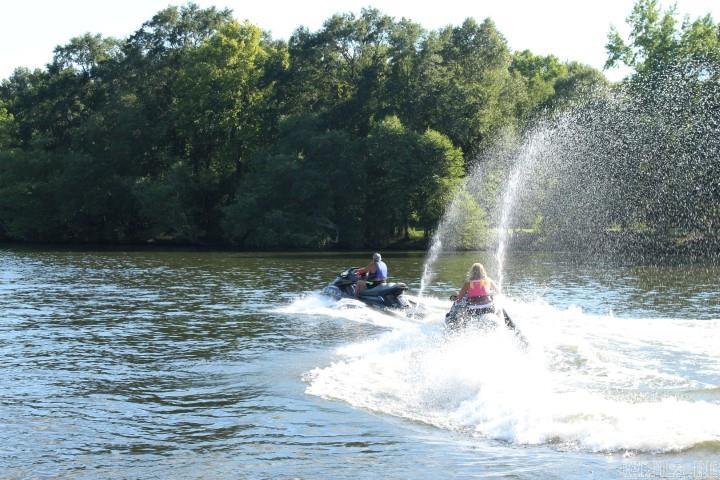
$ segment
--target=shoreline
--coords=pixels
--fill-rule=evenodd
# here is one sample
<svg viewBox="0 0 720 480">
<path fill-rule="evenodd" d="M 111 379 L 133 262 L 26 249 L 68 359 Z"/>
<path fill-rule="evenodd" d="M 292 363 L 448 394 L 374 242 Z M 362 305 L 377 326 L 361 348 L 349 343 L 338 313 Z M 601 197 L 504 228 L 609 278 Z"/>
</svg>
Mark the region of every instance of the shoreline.
<svg viewBox="0 0 720 480">
<path fill-rule="evenodd" d="M 186 252 L 209 253 L 230 253 L 252 255 L 350 255 L 355 254 L 364 255 L 372 251 L 391 252 L 395 256 L 406 256 L 427 255 L 427 249 L 417 245 L 402 245 L 379 248 L 337 248 L 317 249 L 287 248 L 265 249 L 242 249 L 227 245 L 217 244 L 188 244 L 90 243 L 22 242 L 0 241 L 0 250 L 32 251 L 85 252 Z M 509 250 L 515 253 L 537 253 L 553 255 L 581 256 L 590 259 L 606 259 L 631 260 L 648 263 L 642 260 L 652 259 L 657 263 L 674 260 L 720 260 L 720 251 L 716 248 L 711 248 L 717 243 L 710 243 L 704 248 L 674 247 L 666 244 L 664 248 L 647 249 L 637 248 L 615 248 L 609 243 L 600 248 L 586 250 L 567 248 L 548 248 L 536 243 L 516 242 L 511 239 L 508 243 Z M 450 250 L 442 252 L 442 255 L 466 254 L 475 252 L 485 254 L 496 251 L 494 246 L 487 248 Z"/>
</svg>

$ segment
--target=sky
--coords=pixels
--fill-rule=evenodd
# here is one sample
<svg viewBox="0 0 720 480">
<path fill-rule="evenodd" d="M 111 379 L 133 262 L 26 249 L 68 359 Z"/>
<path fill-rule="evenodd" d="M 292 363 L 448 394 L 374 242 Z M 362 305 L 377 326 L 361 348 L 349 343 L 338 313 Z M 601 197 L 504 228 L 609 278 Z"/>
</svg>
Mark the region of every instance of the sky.
<svg viewBox="0 0 720 480">
<path fill-rule="evenodd" d="M 606 59 L 605 46 L 609 29 L 613 25 L 623 33 L 627 32 L 625 21 L 633 6 L 634 0 L 442 0 L 433 2 L 418 0 L 251 0 L 194 0 L 202 7 L 230 8 L 239 20 L 249 20 L 278 38 L 287 39 L 299 25 L 316 31 L 333 13 L 358 12 L 368 5 L 398 19 L 406 17 L 429 29 L 436 29 L 448 25 L 460 25 L 465 18 L 474 17 L 479 21 L 491 17 L 514 51 L 528 49 L 537 54 L 554 54 L 562 60 L 575 60 L 602 69 Z M 66 44 L 70 38 L 89 32 L 123 38 L 135 31 L 158 11 L 171 4 L 182 5 L 186 1 L 156 0 L 130 0 L 118 1 L 96 0 L 10 0 L 3 3 L 0 24 L 0 79 L 9 77 L 15 68 L 21 66 L 31 68 L 42 67 L 51 60 L 54 46 Z M 676 0 L 679 19 L 687 15 L 693 18 L 710 13 L 716 22 L 720 21 L 720 0 Z M 612 80 L 618 80 L 628 73 L 624 68 L 604 72 Z M 673 3 L 660 0 L 666 8 Z"/>
</svg>

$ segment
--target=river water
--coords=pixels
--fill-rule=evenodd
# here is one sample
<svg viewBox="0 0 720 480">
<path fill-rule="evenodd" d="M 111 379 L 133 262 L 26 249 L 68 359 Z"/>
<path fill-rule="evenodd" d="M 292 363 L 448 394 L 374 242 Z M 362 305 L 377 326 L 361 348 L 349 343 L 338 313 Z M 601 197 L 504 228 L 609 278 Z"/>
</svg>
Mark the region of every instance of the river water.
<svg viewBox="0 0 720 480">
<path fill-rule="evenodd" d="M 347 299 L 339 302 L 320 296 L 320 289 L 345 267 L 364 264 L 371 254 L 264 254 L 191 252 L 65 251 L 0 247 L 0 478 L 301 478 L 305 479 L 446 478 L 720 478 L 720 268 L 711 264 L 680 262 L 656 266 L 601 262 L 563 255 L 509 253 L 506 264 L 504 305 L 530 343 L 524 351 L 507 331 L 445 335 L 442 326 L 444 313 L 471 262 L 487 260 L 492 271 L 491 255 L 463 254 L 440 256 L 434 283 L 425 291 L 425 316 L 411 318 L 370 309 Z M 407 282 L 411 295 L 417 293 L 423 268 L 423 253 L 385 253 L 392 280 Z"/>
</svg>

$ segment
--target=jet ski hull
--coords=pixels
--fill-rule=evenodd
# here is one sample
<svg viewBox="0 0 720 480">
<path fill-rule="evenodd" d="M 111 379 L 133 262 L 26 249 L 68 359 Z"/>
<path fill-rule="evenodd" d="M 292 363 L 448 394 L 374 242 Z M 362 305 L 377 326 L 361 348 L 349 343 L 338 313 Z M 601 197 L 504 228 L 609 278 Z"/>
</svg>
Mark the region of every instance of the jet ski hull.
<svg viewBox="0 0 720 480">
<path fill-rule="evenodd" d="M 353 273 L 355 269 L 351 268 L 344 271 L 330 284 L 323 289 L 323 293 L 337 299 L 345 298 L 356 299 L 373 307 L 405 310 L 413 306 L 411 303 L 402 293 L 408 288 L 404 283 L 391 283 L 378 285 L 370 288 L 364 288 L 359 297 L 355 298 L 355 290 L 357 281 L 359 277 Z"/>
<path fill-rule="evenodd" d="M 464 303 L 454 303 L 450 310 L 446 315 L 445 322 L 446 327 L 449 331 L 458 332 L 469 328 L 482 330 L 486 331 L 495 329 L 499 326 L 503 325 L 514 333 L 523 348 L 527 348 L 528 344 L 527 340 L 514 323 L 504 309 L 498 309 L 492 304 L 484 308 Z"/>
<path fill-rule="evenodd" d="M 446 314 L 445 323 L 447 328 L 451 330 L 458 330 L 468 328 L 473 328 L 485 330 L 493 329 L 502 323 L 501 317 L 495 312 L 495 308 L 491 305 L 486 308 L 473 308 L 464 304 L 454 304 L 450 311 Z"/>
</svg>

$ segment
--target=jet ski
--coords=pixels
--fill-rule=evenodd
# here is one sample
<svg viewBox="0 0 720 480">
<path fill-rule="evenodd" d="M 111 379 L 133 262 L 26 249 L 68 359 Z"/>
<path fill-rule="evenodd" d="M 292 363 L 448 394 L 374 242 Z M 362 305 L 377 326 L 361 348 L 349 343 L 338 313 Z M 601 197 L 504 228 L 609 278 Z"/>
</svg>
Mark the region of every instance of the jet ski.
<svg viewBox="0 0 720 480">
<path fill-rule="evenodd" d="M 357 299 L 371 306 L 381 308 L 399 309 L 403 310 L 411 308 L 414 305 L 402 294 L 408 287 L 403 283 L 383 283 L 373 287 L 365 288 Z M 336 299 L 347 298 L 355 299 L 355 294 L 356 284 L 362 277 L 356 273 L 359 267 L 351 267 L 342 272 L 328 285 L 323 289 L 323 293 Z"/>
<path fill-rule="evenodd" d="M 457 332 L 469 328 L 488 331 L 496 328 L 502 325 L 514 332 L 518 339 L 524 347 L 527 347 L 528 343 L 526 338 L 522 334 L 504 309 L 497 308 L 493 302 L 489 304 L 481 305 L 473 304 L 465 300 L 458 302 L 456 295 L 449 298 L 454 301 L 451 308 L 445 316 L 445 322 L 446 328 L 450 331 Z"/>
</svg>

